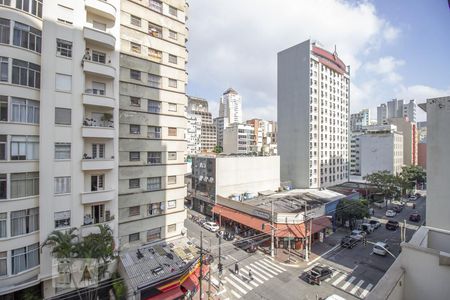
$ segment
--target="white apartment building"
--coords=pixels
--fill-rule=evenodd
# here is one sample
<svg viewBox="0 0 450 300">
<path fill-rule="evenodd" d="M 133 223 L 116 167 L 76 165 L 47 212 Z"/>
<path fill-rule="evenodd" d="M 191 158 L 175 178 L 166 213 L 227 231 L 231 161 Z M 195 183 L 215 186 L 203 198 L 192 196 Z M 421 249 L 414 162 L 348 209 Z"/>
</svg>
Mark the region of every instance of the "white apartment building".
<svg viewBox="0 0 450 300">
<path fill-rule="evenodd" d="M 370 113 L 369 109 L 364 109 L 357 113 L 351 114 L 350 119 L 350 128 L 351 132 L 360 131 L 361 131 L 363 127 L 371 125 L 370 124 Z"/>
<path fill-rule="evenodd" d="M 417 104 L 415 100 L 413 99 L 414 100 L 410 100 L 410 102 L 406 104 L 403 104 L 403 115 L 401 116 L 408 118 L 410 122 L 416 122 L 417 106 Z"/>
<path fill-rule="evenodd" d="M 309 40 L 278 53 L 278 153 L 281 158 L 281 181 L 291 181 L 296 188 L 316 188 L 334 185 L 347 181 L 349 173 L 349 136 L 350 70 L 338 56 L 336 52 L 332 53 L 325 50 Z"/>
<path fill-rule="evenodd" d="M 214 118 L 213 122 L 216 129 L 216 133 L 217 145 L 223 148 L 224 136 L 224 132 L 225 128 L 227 128 L 229 124 L 228 122 L 228 118 L 222 117 L 216 117 L 218 118 Z"/>
<path fill-rule="evenodd" d="M 187 150 L 189 154 L 195 154 L 201 152 L 212 152 L 217 144 L 216 127 L 213 123 L 212 115 L 208 109 L 208 101 L 201 98 L 189 96 L 187 108 L 188 126 L 187 133 L 188 131 L 188 143 Z M 201 130 L 197 130 L 199 126 Z M 191 142 L 196 141 L 195 144 Z"/>
<path fill-rule="evenodd" d="M 224 129 L 223 154 L 243 154 L 256 153 L 257 149 L 255 141 L 254 130 L 252 126 L 244 124 L 234 123 Z"/>
<path fill-rule="evenodd" d="M 79 1 L 57 0 L 50 1 L 34 0 L 9 0 L 0 2 L 0 79 L 1 121 L 0 125 L 1 155 L 0 168 L 1 188 L 0 211 L 0 294 L 7 298 L 14 297 L 14 292 L 37 285 L 36 294 L 46 298 L 60 293 L 52 283 L 52 259 L 49 248 L 38 249 L 52 231 L 78 227 L 81 237 L 97 231 L 96 224 L 107 224 L 112 228 L 117 245 L 118 116 L 119 80 L 119 0 L 100 1 L 94 0 Z"/>
<path fill-rule="evenodd" d="M 187 115 L 187 126 L 186 130 L 187 150 L 187 155 L 193 155 L 197 154 L 201 152 L 201 144 L 202 126 L 201 117 L 193 115 Z"/>
<path fill-rule="evenodd" d="M 232 88 L 228 88 L 223 94 L 220 100 L 219 117 L 224 117 L 227 124 L 238 123 L 242 123 L 242 97 Z"/>
</svg>

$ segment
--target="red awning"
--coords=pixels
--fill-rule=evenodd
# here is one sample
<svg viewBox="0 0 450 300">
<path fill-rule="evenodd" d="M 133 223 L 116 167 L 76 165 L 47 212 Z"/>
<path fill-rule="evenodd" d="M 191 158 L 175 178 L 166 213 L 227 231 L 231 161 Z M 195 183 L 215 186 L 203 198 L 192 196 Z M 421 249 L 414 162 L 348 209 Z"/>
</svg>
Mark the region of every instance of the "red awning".
<svg viewBox="0 0 450 300">
<path fill-rule="evenodd" d="M 162 293 L 153 297 L 146 298 L 145 300 L 171 300 L 180 298 L 180 297 L 184 296 L 184 294 L 180 287 L 177 287 Z"/>
</svg>

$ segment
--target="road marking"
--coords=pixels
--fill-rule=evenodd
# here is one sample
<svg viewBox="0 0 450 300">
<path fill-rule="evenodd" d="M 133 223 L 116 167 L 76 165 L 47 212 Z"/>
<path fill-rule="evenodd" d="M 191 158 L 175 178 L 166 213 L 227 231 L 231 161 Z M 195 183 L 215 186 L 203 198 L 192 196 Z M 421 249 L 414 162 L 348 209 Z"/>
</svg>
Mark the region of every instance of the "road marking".
<svg viewBox="0 0 450 300">
<path fill-rule="evenodd" d="M 227 255 L 227 257 L 228 257 L 234 260 L 235 261 L 239 261 L 231 255 Z"/>
<path fill-rule="evenodd" d="M 351 294 L 355 294 L 360 287 L 364 282 L 364 280 L 360 280 L 354 287 L 350 292 Z"/>
<path fill-rule="evenodd" d="M 321 255 L 322 256 L 319 256 L 313 260 L 307 263 L 308 266 L 312 264 L 318 260 L 323 256 L 324 256 L 334 250 L 338 248 L 339 246 L 340 248 L 340 244 L 339 244 L 335 246 Z"/>
<path fill-rule="evenodd" d="M 255 265 L 252 265 L 252 269 L 253 268 L 257 270 L 266 276 L 270 277 L 268 278 L 273 278 L 273 275 L 270 274 L 264 271 L 264 270 L 259 267 Z"/>
<path fill-rule="evenodd" d="M 271 261 L 267 259 L 264 259 L 264 261 L 272 265 L 277 268 L 282 270 L 283 271 L 287 271 L 286 269 L 282 268 L 283 267 L 277 265 Z"/>
<path fill-rule="evenodd" d="M 257 276 L 261 277 L 264 281 L 270 279 L 264 276 L 260 273 L 256 271 L 253 269 L 252 268 L 252 272 L 256 274 Z M 260 281 L 261 284 L 264 282 L 262 281 L 256 277 L 254 278 L 259 281 Z M 251 269 L 247 266 L 246 266 L 243 268 L 249 269 Z"/>
<path fill-rule="evenodd" d="M 247 288 L 248 290 L 252 290 L 254 288 L 249 285 L 245 283 L 243 279 L 239 278 L 233 274 L 230 274 L 231 277 L 238 282 L 243 286 Z"/>
<path fill-rule="evenodd" d="M 278 272 L 273 271 L 265 266 L 261 264 L 260 263 L 255 261 L 254 263 L 259 266 L 266 271 L 267 271 L 275 275 L 278 275 Z"/>
<path fill-rule="evenodd" d="M 224 287 L 222 291 L 221 289 L 221 291 L 216 293 L 217 297 L 218 296 L 224 293 L 225 291 L 226 293 L 226 288 Z"/>
<path fill-rule="evenodd" d="M 227 277 L 226 276 L 225 280 L 232 285 L 238 290 L 242 293 L 245 294 L 248 292 L 242 288 L 237 284 L 231 280 Z"/>
<path fill-rule="evenodd" d="M 260 284 L 255 283 L 253 279 L 255 279 L 255 277 L 252 277 L 252 280 L 248 281 L 251 282 L 249 283 L 256 287 L 260 286 L 258 285 Z"/>
<path fill-rule="evenodd" d="M 365 296 L 369 293 L 373 286 L 372 284 L 368 284 L 366 288 L 361 292 L 360 297 L 361 298 L 365 298 Z"/>
<path fill-rule="evenodd" d="M 339 273 L 337 270 L 334 270 L 330 278 L 328 278 L 324 281 L 328 282 Z"/>
<path fill-rule="evenodd" d="M 332 283 L 333 287 L 334 286 L 338 285 L 341 281 L 345 279 L 347 276 L 345 273 L 344 275 L 343 275 L 337 279 L 337 280 Z"/>
<path fill-rule="evenodd" d="M 284 270 L 280 270 L 270 265 L 263 261 L 259 261 L 259 263 L 265 266 L 270 270 L 272 270 L 278 273 L 282 273 L 283 271 Z"/>
<path fill-rule="evenodd" d="M 315 264 L 311 266 L 306 268 L 305 270 L 304 268 L 304 272 L 307 272 L 315 267 L 319 265 L 319 263 L 315 263 Z"/>
<path fill-rule="evenodd" d="M 242 298 L 241 297 L 240 295 L 233 290 L 231 290 L 231 293 L 238 299 Z"/>
<path fill-rule="evenodd" d="M 345 291 L 351 284 L 356 278 L 355 276 L 352 276 L 342 287 L 341 289 Z"/>
</svg>

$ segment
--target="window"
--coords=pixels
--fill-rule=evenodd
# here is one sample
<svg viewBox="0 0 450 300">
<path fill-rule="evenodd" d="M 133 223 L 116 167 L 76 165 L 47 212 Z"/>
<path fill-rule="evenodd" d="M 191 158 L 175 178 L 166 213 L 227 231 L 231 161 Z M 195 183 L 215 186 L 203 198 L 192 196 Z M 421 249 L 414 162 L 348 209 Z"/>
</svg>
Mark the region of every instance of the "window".
<svg viewBox="0 0 450 300">
<path fill-rule="evenodd" d="M 54 215 L 55 228 L 60 228 L 69 227 L 71 223 L 70 220 L 71 216 L 71 212 L 69 211 L 62 211 L 60 212 L 55 212 Z"/>
<path fill-rule="evenodd" d="M 11 262 L 12 274 L 17 274 L 24 271 L 39 265 L 39 243 L 37 243 L 26 247 L 19 248 L 11 251 Z"/>
<path fill-rule="evenodd" d="M 71 125 L 71 109 L 63 108 L 55 108 L 55 124 L 67 125 Z"/>
<path fill-rule="evenodd" d="M 9 74 L 8 67 L 8 58 L 6 57 L 0 57 L 0 81 L 2 81 L 7 82 L 9 77 L 8 74 Z"/>
<path fill-rule="evenodd" d="M 148 207 L 148 214 L 151 216 L 159 215 L 162 214 L 164 207 L 162 202 L 158 202 L 158 203 L 149 204 Z"/>
<path fill-rule="evenodd" d="M 135 26 L 141 27 L 141 18 L 137 17 L 138 16 L 131 15 L 130 18 L 130 23 Z"/>
<path fill-rule="evenodd" d="M 171 209 L 176 208 L 176 200 L 169 200 L 167 206 L 168 209 Z"/>
<path fill-rule="evenodd" d="M 57 39 L 57 55 L 71 58 L 72 56 L 72 42 L 60 39 Z"/>
<path fill-rule="evenodd" d="M 31 172 L 27 173 L 12 173 L 10 176 L 10 198 L 18 198 L 32 196 L 39 194 L 39 172 Z"/>
<path fill-rule="evenodd" d="M 131 42 L 130 45 L 131 45 L 130 47 L 132 52 L 140 54 L 141 52 L 141 45 L 136 43 Z"/>
<path fill-rule="evenodd" d="M 3 238 L 7 236 L 7 214 L 6 212 L 4 213 L 0 213 L 0 238 Z M 1 272 L 0 274 L 1 276 Z"/>
<path fill-rule="evenodd" d="M 139 241 L 140 239 L 139 233 L 132 233 L 134 234 L 130 234 L 129 237 L 129 242 Z"/>
<path fill-rule="evenodd" d="M 106 53 L 101 52 L 93 50 L 92 53 L 92 61 L 95 62 L 105 64 L 106 62 Z"/>
<path fill-rule="evenodd" d="M 92 84 L 92 94 L 97 95 L 105 95 L 106 85 L 106 84 L 101 82 L 97 82 L 93 81 Z"/>
<path fill-rule="evenodd" d="M 55 80 L 55 89 L 59 91 L 65 91 L 70 92 L 72 88 L 72 76 L 70 75 L 56 73 Z"/>
<path fill-rule="evenodd" d="M 0 251 L 0 276 L 6 276 L 7 274 L 7 253 L 6 251 L 2 251 L 1 253 Z"/>
<path fill-rule="evenodd" d="M 137 80 L 141 80 L 141 72 L 137 70 L 130 69 L 130 78 L 133 79 Z"/>
<path fill-rule="evenodd" d="M 159 228 L 154 228 L 147 231 L 147 242 L 148 242 L 156 240 L 161 239 L 161 227 L 157 227 Z"/>
<path fill-rule="evenodd" d="M 148 127 L 148 138 L 159 139 L 161 139 L 161 127 L 149 126 Z"/>
<path fill-rule="evenodd" d="M 93 144 L 92 147 L 92 158 L 95 159 L 101 158 L 105 158 L 105 144 Z"/>
<path fill-rule="evenodd" d="M 10 151 L 11 155 L 11 160 L 35 160 L 39 159 L 39 136 L 11 136 L 11 147 Z"/>
<path fill-rule="evenodd" d="M 161 152 L 148 152 L 148 156 L 147 161 L 148 164 L 161 164 Z"/>
<path fill-rule="evenodd" d="M 57 16 L 57 20 L 62 23 L 70 25 L 73 24 L 73 18 L 74 16 L 73 9 L 59 4 L 58 3 L 56 12 Z"/>
<path fill-rule="evenodd" d="M 161 177 L 149 177 L 151 178 L 147 178 L 147 190 L 149 191 L 160 190 L 161 188 Z"/>
<path fill-rule="evenodd" d="M 91 175 L 91 191 L 99 191 L 104 190 L 104 174 L 100 174 L 102 175 Z"/>
<path fill-rule="evenodd" d="M 176 184 L 176 176 L 168 176 L 168 179 L 167 184 Z"/>
<path fill-rule="evenodd" d="M 12 83 L 15 84 L 32 87 L 36 88 L 40 88 L 40 66 L 35 64 L 20 60 L 16 59 L 13 59 L 12 68 Z"/>
<path fill-rule="evenodd" d="M 168 135 L 171 136 L 177 136 L 177 129 L 178 128 L 170 127 L 168 129 Z"/>
<path fill-rule="evenodd" d="M 16 21 L 14 22 L 13 43 L 14 45 L 34 51 L 41 53 L 41 31 L 25 24 L 20 23 Z"/>
<path fill-rule="evenodd" d="M 130 124 L 129 130 L 130 128 L 130 134 L 140 134 L 140 125 Z"/>
<path fill-rule="evenodd" d="M 168 232 L 175 232 L 176 230 L 176 224 L 171 224 L 166 228 L 168 228 Z"/>
<path fill-rule="evenodd" d="M 42 17 L 42 0 L 16 0 L 16 8 L 32 14 L 40 18 Z M 11 0 L 3 0 L 7 2 L 9 6 L 10 1 Z"/>
<path fill-rule="evenodd" d="M 105 211 L 105 207 L 103 203 L 99 205 L 92 205 L 91 208 L 91 215 L 89 215 L 85 216 L 84 224 L 96 224 L 104 222 L 110 219 L 110 211 Z"/>
<path fill-rule="evenodd" d="M 130 105 L 133 106 L 140 107 L 141 103 L 141 98 L 137 97 L 130 97 Z"/>
<path fill-rule="evenodd" d="M 12 110 L 11 115 L 11 120 L 14 122 L 26 123 L 39 124 L 39 107 L 40 105 L 38 101 L 24 99 L 18 98 L 13 97 L 11 103 Z"/>
<path fill-rule="evenodd" d="M 93 28 L 103 31 L 106 31 L 106 24 L 104 23 L 99 22 L 94 20 L 93 23 Z"/>
<path fill-rule="evenodd" d="M 161 85 L 161 76 L 150 74 L 148 74 L 148 83 L 150 87 L 154 87 L 159 88 Z"/>
<path fill-rule="evenodd" d="M 149 0 L 149 8 L 152 10 L 156 11 L 160 13 L 162 13 L 163 9 L 162 4 L 162 2 L 157 0 Z"/>
<path fill-rule="evenodd" d="M 139 161 L 140 159 L 140 152 L 129 152 L 129 160 L 132 161 Z"/>
<path fill-rule="evenodd" d="M 11 236 L 16 236 L 31 233 L 35 231 L 39 230 L 39 207 L 34 208 L 16 211 L 11 211 Z"/>
<path fill-rule="evenodd" d="M 148 48 L 148 55 L 150 59 L 157 62 L 161 62 L 162 55 L 162 51 L 157 50 L 152 48 Z"/>
<path fill-rule="evenodd" d="M 177 158 L 177 152 L 168 152 L 168 160 L 176 160 Z"/>
<path fill-rule="evenodd" d="M 140 180 L 139 178 L 135 178 L 133 179 L 129 179 L 129 189 L 139 188 L 140 186 Z"/>
<path fill-rule="evenodd" d="M 54 193 L 57 194 L 61 194 L 70 193 L 71 191 L 71 177 L 69 176 L 64 176 L 60 177 L 55 177 L 54 180 L 55 184 L 54 189 Z"/>
<path fill-rule="evenodd" d="M 162 27 L 155 24 L 149 22 L 148 27 L 148 31 L 151 36 L 155 37 L 162 38 Z"/>
<path fill-rule="evenodd" d="M 169 62 L 175 64 L 177 64 L 177 56 L 169 54 Z"/>
<path fill-rule="evenodd" d="M 161 107 L 161 102 L 152 100 L 148 100 L 148 112 L 155 113 L 160 113 Z"/>
<path fill-rule="evenodd" d="M 176 88 L 177 86 L 177 80 L 169 78 L 169 87 L 171 87 Z"/>
<path fill-rule="evenodd" d="M 0 174 L 0 199 L 6 199 L 7 197 L 7 175 L 5 174 Z"/>
<path fill-rule="evenodd" d="M 174 6 L 169 6 L 169 13 L 174 16 L 177 16 L 178 12 L 177 8 L 173 7 Z"/>
<path fill-rule="evenodd" d="M 175 103 L 169 103 L 169 111 L 171 111 L 176 112 L 177 110 L 177 104 Z"/>
<path fill-rule="evenodd" d="M 133 207 L 129 207 L 129 217 L 136 216 L 140 215 L 140 206 L 131 206 Z"/>
<path fill-rule="evenodd" d="M 10 20 L 8 19 L 0 18 L 0 43 L 9 44 L 10 42 Z"/>
<path fill-rule="evenodd" d="M 177 32 L 170 30 L 169 31 L 169 38 L 176 40 L 177 40 Z"/>
<path fill-rule="evenodd" d="M 8 121 L 8 97 L 6 96 L 0 95 L 0 121 Z"/>
<path fill-rule="evenodd" d="M 71 144 L 69 143 L 55 143 L 55 159 L 59 160 L 62 159 L 70 159 L 71 157 Z"/>
</svg>

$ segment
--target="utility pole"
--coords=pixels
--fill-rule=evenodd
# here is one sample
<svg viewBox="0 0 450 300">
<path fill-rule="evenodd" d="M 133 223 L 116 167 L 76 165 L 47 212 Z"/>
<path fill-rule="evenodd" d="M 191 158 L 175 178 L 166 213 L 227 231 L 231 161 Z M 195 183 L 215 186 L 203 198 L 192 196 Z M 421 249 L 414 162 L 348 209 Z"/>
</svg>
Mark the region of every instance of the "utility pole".
<svg viewBox="0 0 450 300">
<path fill-rule="evenodd" d="M 271 204 L 271 237 L 271 257 L 274 257 L 274 210 L 273 203 L 274 199 L 272 199 Z"/>
<path fill-rule="evenodd" d="M 202 280 L 203 274 L 202 270 L 203 264 L 203 241 L 202 243 L 203 237 L 203 233 L 201 230 L 200 235 L 200 266 L 199 289 L 200 295 L 199 299 L 202 299 Z"/>
<path fill-rule="evenodd" d="M 289 251 L 288 249 L 289 252 L 288 259 L 289 264 L 291 260 L 291 235 L 289 231 L 288 247 Z"/>
<path fill-rule="evenodd" d="M 219 264 L 219 270 L 221 267 L 221 237 L 219 234 L 219 261 L 218 266 Z M 223 275 L 222 274 L 222 272 L 220 269 L 219 271 L 219 276 Z"/>
<path fill-rule="evenodd" d="M 309 251 L 311 254 L 312 240 L 312 220 L 314 219 L 310 218 L 309 221 L 310 219 L 309 223 L 310 227 L 309 236 L 309 241 L 308 246 L 309 244 Z"/>
<path fill-rule="evenodd" d="M 211 295 L 211 272 L 212 274 L 211 269 L 211 264 L 209 268 L 208 284 L 208 300 L 210 299 Z"/>
<path fill-rule="evenodd" d="M 305 214 L 304 218 L 305 236 L 305 261 L 309 261 L 309 255 L 308 236 L 307 231 L 308 233 L 307 222 L 307 203 L 305 200 Z"/>
</svg>

